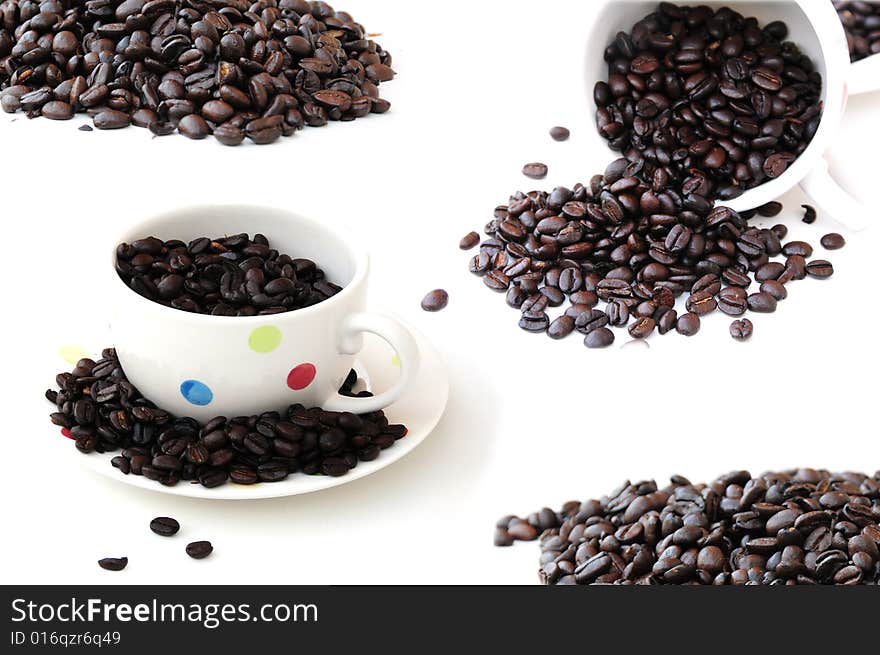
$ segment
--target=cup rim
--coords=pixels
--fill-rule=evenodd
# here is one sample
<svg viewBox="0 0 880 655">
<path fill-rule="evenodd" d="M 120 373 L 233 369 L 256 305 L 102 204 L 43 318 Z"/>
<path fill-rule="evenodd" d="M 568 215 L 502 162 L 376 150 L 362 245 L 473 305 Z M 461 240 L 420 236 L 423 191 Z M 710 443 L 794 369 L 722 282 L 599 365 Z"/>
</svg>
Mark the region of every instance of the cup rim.
<svg viewBox="0 0 880 655">
<path fill-rule="evenodd" d="M 842 26 L 831 3 L 816 3 L 803 0 L 787 0 L 792 4 L 796 5 L 806 18 L 817 40 L 825 66 L 823 81 L 824 102 L 818 129 L 810 143 L 781 176 L 745 190 L 738 196 L 725 200 L 716 200 L 716 205 L 729 207 L 737 211 L 744 211 L 756 208 L 783 195 L 795 187 L 812 171 L 829 146 L 843 118 L 847 94 L 846 79 L 850 64 L 848 50 Z M 606 140 L 599 135 L 595 125 L 596 106 L 593 97 L 593 86 L 597 80 L 593 80 L 590 67 L 598 42 L 604 50 L 609 28 L 601 18 L 601 12 L 592 26 L 585 55 L 585 88 L 590 112 L 591 136 L 599 141 L 611 156 L 624 157 L 623 153 L 611 149 Z M 640 0 L 625 0 L 621 2 L 605 0 L 602 5 L 602 11 L 607 12 L 619 7 L 641 4 Z M 705 3 L 714 6 L 727 6 L 731 3 L 722 0 L 709 0 Z M 767 0 L 738 0 L 743 4 L 767 4 Z M 688 4 L 687 0 L 672 0 L 676 4 Z"/>
<path fill-rule="evenodd" d="M 242 327 L 308 318 L 328 309 L 330 305 L 343 302 L 358 291 L 366 280 L 369 270 L 369 254 L 357 245 L 353 233 L 337 226 L 321 222 L 281 207 L 263 204 L 223 203 L 196 203 L 157 212 L 132 224 L 116 234 L 111 245 L 110 265 L 113 284 L 123 301 L 137 303 L 144 308 L 168 319 L 203 324 L 206 328 L 224 326 L 231 327 L 235 326 Z M 264 212 L 281 213 L 294 222 L 307 224 L 319 231 L 326 233 L 344 247 L 354 265 L 354 271 L 350 281 L 342 287 L 341 291 L 320 303 L 295 310 L 266 315 L 246 316 L 219 316 L 185 311 L 164 305 L 142 296 L 126 285 L 115 269 L 117 245 L 126 241 L 125 235 L 142 234 L 144 239 L 158 222 L 169 221 L 176 216 L 198 211 L 209 212 L 219 210 L 239 210 L 254 215 Z M 254 231 L 245 229 L 246 233 L 252 235 Z"/>
</svg>

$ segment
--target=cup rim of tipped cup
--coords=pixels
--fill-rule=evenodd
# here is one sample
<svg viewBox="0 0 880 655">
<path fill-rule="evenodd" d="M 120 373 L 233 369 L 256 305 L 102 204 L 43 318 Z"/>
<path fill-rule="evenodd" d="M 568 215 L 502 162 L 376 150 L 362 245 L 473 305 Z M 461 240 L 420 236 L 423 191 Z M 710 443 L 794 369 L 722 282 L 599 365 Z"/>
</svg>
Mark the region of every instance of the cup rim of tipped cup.
<svg viewBox="0 0 880 655">
<path fill-rule="evenodd" d="M 166 319 L 204 324 L 206 328 L 225 326 L 246 326 L 294 318 L 306 318 L 327 310 L 330 305 L 345 302 L 350 296 L 355 295 L 365 282 L 369 272 L 369 254 L 357 245 L 354 235 L 347 230 L 302 215 L 282 207 L 262 204 L 226 203 L 199 203 L 156 212 L 116 233 L 111 244 L 110 263 L 113 289 L 131 302 L 140 303 L 140 310 L 155 312 Z M 343 288 L 338 293 L 314 305 L 279 313 L 253 316 L 221 316 L 187 311 L 164 305 L 139 294 L 128 286 L 116 271 L 117 251 L 118 244 L 152 236 L 166 240 L 190 241 L 175 234 L 170 224 L 177 222 L 185 223 L 188 216 L 220 211 L 241 213 L 241 227 L 228 235 L 245 233 L 252 237 L 259 231 L 259 220 L 253 221 L 254 216 L 271 214 L 279 219 L 290 223 L 289 230 L 304 225 L 323 234 L 322 238 L 331 240 L 340 246 L 352 267 L 351 279 L 343 284 L 331 279 L 327 280 Z M 312 259 L 320 269 L 324 270 L 322 263 L 307 253 L 285 253 L 291 256 Z M 265 234 L 272 248 L 273 234 Z M 164 226 L 169 226 L 169 232 L 165 234 Z M 160 227 L 164 229 L 161 233 L 155 231 Z"/>
<path fill-rule="evenodd" d="M 823 106 L 818 129 L 807 147 L 778 178 L 772 179 L 744 191 L 736 198 L 715 200 L 716 206 L 725 206 L 739 212 L 754 209 L 777 199 L 795 187 L 811 172 L 830 146 L 842 120 L 847 98 L 846 80 L 851 63 L 843 27 L 831 2 L 815 2 L 808 0 L 786 0 L 779 2 L 772 0 L 703 0 L 696 2 L 685 0 L 671 0 L 674 5 L 728 7 L 741 12 L 749 5 L 774 6 L 795 5 L 805 17 L 819 46 L 823 60 L 810 59 L 819 71 L 824 64 L 822 95 Z M 596 143 L 601 143 L 606 151 L 616 158 L 623 157 L 623 153 L 611 149 L 607 142 L 599 133 L 595 123 L 596 105 L 592 94 L 595 83 L 608 77 L 604 72 L 600 79 L 594 79 L 597 60 L 605 67 L 604 50 L 619 30 L 627 31 L 649 12 L 643 9 L 657 6 L 657 0 L 603 0 L 588 36 L 584 67 L 586 90 L 591 121 L 590 138 Z M 791 35 L 786 39 L 798 44 L 798 37 Z M 615 19 L 608 16 L 612 13 L 616 14 Z"/>
</svg>

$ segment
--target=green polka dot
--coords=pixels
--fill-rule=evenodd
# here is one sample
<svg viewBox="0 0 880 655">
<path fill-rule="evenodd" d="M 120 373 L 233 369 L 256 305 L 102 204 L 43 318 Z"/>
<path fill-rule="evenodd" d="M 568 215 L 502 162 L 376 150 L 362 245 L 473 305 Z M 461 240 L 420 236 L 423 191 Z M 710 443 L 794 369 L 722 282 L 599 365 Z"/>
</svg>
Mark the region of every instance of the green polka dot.
<svg viewBox="0 0 880 655">
<path fill-rule="evenodd" d="M 280 345 L 282 337 L 281 331 L 276 326 L 263 326 L 253 330 L 249 338 L 249 345 L 252 350 L 259 353 L 268 353 L 273 351 Z"/>
<path fill-rule="evenodd" d="M 392 358 L 391 362 L 393 367 L 399 367 L 401 366 L 401 362 L 399 356 L 395 354 Z"/>
</svg>

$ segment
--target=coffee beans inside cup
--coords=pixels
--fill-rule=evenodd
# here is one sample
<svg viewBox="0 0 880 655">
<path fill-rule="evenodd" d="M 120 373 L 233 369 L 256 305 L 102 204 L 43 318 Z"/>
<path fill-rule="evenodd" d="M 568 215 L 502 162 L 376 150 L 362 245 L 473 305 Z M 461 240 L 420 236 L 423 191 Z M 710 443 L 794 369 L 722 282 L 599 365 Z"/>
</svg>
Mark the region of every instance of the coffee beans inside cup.
<svg viewBox="0 0 880 655">
<path fill-rule="evenodd" d="M 612 148 L 635 160 L 636 154 L 647 179 L 657 171 L 686 190 L 701 187 L 701 195 L 726 200 L 781 174 L 804 151 L 818 129 L 822 108 L 821 98 L 822 80 L 810 59 L 792 41 L 787 41 L 788 27 L 778 20 L 762 26 L 757 19 L 741 15 L 729 8 L 689 7 L 664 2 L 627 32 L 620 32 L 604 51 L 609 76 L 595 85 L 596 120 L 599 131 Z"/>
<path fill-rule="evenodd" d="M 851 59 L 854 62 L 876 54 L 880 54 L 880 4 L 875 2 L 859 1 L 852 2 L 848 1 L 834 0 L 834 4 L 846 33 Z"/>
<path fill-rule="evenodd" d="M 116 271 L 126 285 L 149 300 L 183 311 L 220 316 L 249 316 L 281 313 L 315 305 L 335 295 L 342 289 L 326 279 L 323 271 L 311 260 L 283 254 L 272 248 L 264 235 L 256 234 L 252 239 L 245 233 L 213 239 L 202 237 L 186 242 L 148 237 L 117 245 Z"/>
<path fill-rule="evenodd" d="M 188 3 L 185 7 L 171 1 L 40 3 L 22 0 L 2 0 L 0 8 L 0 105 L 5 112 L 25 111 L 26 115 L 65 121 L 80 111 L 92 115 L 96 129 L 116 129 L 132 125 L 149 128 L 157 137 L 178 131 L 192 140 L 212 135 L 223 145 L 238 145 L 246 138 L 257 144 L 268 144 L 307 126 L 324 126 L 330 121 L 348 121 L 389 110 L 390 104 L 379 96 L 379 85 L 394 78 L 391 55 L 367 36 L 366 30 L 347 13 L 335 10 L 327 2 L 283 1 Z"/>
<path fill-rule="evenodd" d="M 57 374 L 57 388 L 48 390 L 45 397 L 57 407 L 50 419 L 74 439 L 77 450 L 83 453 L 121 452 L 111 462 L 121 473 L 142 476 L 169 487 L 186 480 L 211 488 L 230 482 L 247 485 L 263 482 L 278 482 L 297 472 L 312 475 L 343 476 L 362 462 L 375 460 L 383 450 L 391 447 L 408 432 L 404 425 L 390 424 L 382 411 L 358 415 L 292 405 L 283 413 L 271 412 L 245 417 L 217 417 L 203 424 L 191 418 L 173 416 L 141 396 L 126 378 L 113 349 L 106 349 L 98 361 L 81 359 L 72 372 Z M 352 371 L 339 391 L 343 395 L 361 397 L 372 395 L 366 391 L 354 391 L 358 376 Z M 154 532 L 171 534 L 175 528 L 171 519 L 157 519 L 151 526 Z"/>
<path fill-rule="evenodd" d="M 545 508 L 526 517 L 506 516 L 496 523 L 495 545 L 508 546 L 517 541 L 541 540 L 540 580 L 549 585 L 816 585 L 880 585 L 880 470 L 872 476 L 855 472 L 840 473 L 804 468 L 752 476 L 748 471 L 734 471 L 708 484 L 695 484 L 677 475 L 662 489 L 653 481 L 628 482 L 600 499 L 568 502 L 558 511 Z"/>
</svg>

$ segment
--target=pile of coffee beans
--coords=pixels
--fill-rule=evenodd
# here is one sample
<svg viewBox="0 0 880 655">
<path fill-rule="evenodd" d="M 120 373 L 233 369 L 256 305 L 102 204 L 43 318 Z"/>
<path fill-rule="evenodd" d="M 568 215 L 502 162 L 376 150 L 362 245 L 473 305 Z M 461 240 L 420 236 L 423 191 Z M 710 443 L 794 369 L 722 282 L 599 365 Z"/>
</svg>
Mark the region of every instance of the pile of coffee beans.
<svg viewBox="0 0 880 655">
<path fill-rule="evenodd" d="M 643 339 L 656 331 L 663 335 L 674 330 L 689 337 L 699 331 L 699 318 L 717 310 L 736 318 L 748 312 L 771 313 L 787 295 L 787 284 L 807 277 L 826 278 L 834 272 L 826 260 L 811 260 L 813 247 L 802 241 L 784 242 L 788 230 L 781 224 L 768 229 L 748 225 L 755 211 L 744 216 L 726 207 L 713 207 L 710 184 L 704 176 L 681 191 L 660 168 L 645 182 L 643 159 L 618 158 L 588 185 L 578 184 L 571 188 L 559 187 L 550 192 L 517 193 L 504 205 L 496 208 L 493 220 L 487 223 L 478 254 L 471 258 L 469 268 L 492 290 L 506 293 L 507 303 L 521 312 L 520 328 L 560 339 L 576 330 L 584 335 L 587 348 L 606 347 L 615 340 L 610 327 L 627 327 L 632 338 Z M 675 311 L 676 299 L 686 293 L 685 314 Z M 781 204 L 759 209 L 764 216 L 779 213 Z M 548 311 L 569 304 L 555 319 Z"/>
<path fill-rule="evenodd" d="M 594 88 L 598 129 L 612 148 L 625 154 L 648 180 L 656 171 L 681 186 L 686 194 L 698 186 L 715 199 L 726 200 L 779 175 L 805 150 L 818 128 L 822 107 L 821 99 L 822 80 L 812 63 L 793 42 L 787 41 L 788 27 L 778 20 L 762 27 L 755 18 L 747 18 L 728 8 L 688 7 L 662 2 L 655 11 L 634 25 L 629 33 L 620 32 L 604 52 L 608 68 L 608 81 L 599 81 Z"/>
<path fill-rule="evenodd" d="M 834 0 L 834 4 L 846 33 L 851 59 L 854 62 L 876 54 L 880 53 L 880 4 L 873 2 L 858 1 L 854 2 Z"/>
<path fill-rule="evenodd" d="M 121 279 L 133 290 L 147 299 L 183 311 L 221 316 L 249 316 L 273 314 L 295 310 L 317 304 L 335 295 L 341 288 L 325 279 L 325 273 L 310 259 L 295 258 L 272 249 L 266 236 L 257 233 L 252 239 L 245 233 L 213 239 L 204 237 L 187 242 L 149 237 L 117 245 L 116 270 Z"/>
<path fill-rule="evenodd" d="M 496 524 L 495 545 L 510 546 L 517 540 L 541 540 L 540 579 L 549 585 L 596 584 L 641 585 L 662 584 L 685 585 L 880 585 L 880 470 L 872 476 L 853 472 L 834 474 L 824 470 L 800 469 L 753 476 L 747 471 L 734 471 L 709 484 L 694 484 L 677 475 L 661 490 L 654 481 L 628 482 L 602 499 L 566 503 L 558 513 L 546 508 L 523 519 L 511 515 L 503 518 Z"/>
<path fill-rule="evenodd" d="M 178 418 L 156 406 L 140 394 L 127 379 L 113 349 L 105 349 L 100 360 L 81 359 L 71 373 L 60 373 L 56 378 L 58 390 L 48 389 L 45 397 L 58 408 L 50 417 L 83 453 L 122 451 L 111 463 L 124 474 L 140 475 L 170 487 L 182 481 L 197 482 L 206 487 L 216 487 L 230 481 L 240 484 L 280 481 L 297 472 L 313 475 L 343 476 L 362 462 L 375 460 L 379 454 L 407 434 L 406 426 L 389 423 L 382 411 L 358 415 L 292 405 L 284 413 L 272 412 L 246 417 L 217 417 L 203 424 L 191 418 Z M 354 392 L 357 375 L 352 371 L 340 390 L 341 395 L 362 397 L 371 395 L 366 391 Z"/>
<path fill-rule="evenodd" d="M 334 10 L 328 3 L 289 0 L 1 0 L 0 5 L 0 104 L 5 112 L 25 111 L 26 115 L 64 121 L 80 111 L 90 114 L 97 129 L 115 129 L 132 125 L 149 128 L 156 136 L 178 132 L 196 140 L 212 134 L 224 145 L 238 145 L 247 137 L 255 144 L 267 144 L 307 126 L 322 126 L 331 121 L 346 121 L 389 110 L 389 103 L 379 97 L 378 85 L 394 78 L 390 57 L 348 13 Z"/>
</svg>

